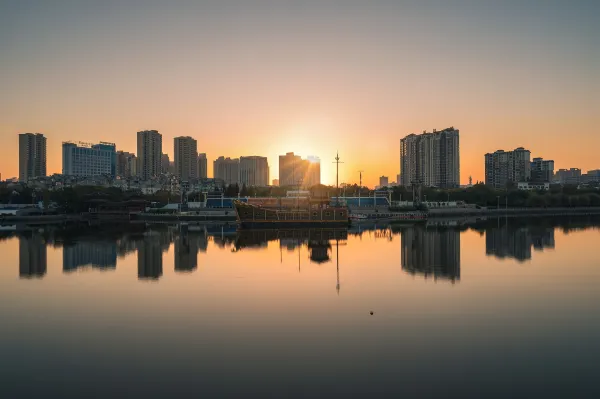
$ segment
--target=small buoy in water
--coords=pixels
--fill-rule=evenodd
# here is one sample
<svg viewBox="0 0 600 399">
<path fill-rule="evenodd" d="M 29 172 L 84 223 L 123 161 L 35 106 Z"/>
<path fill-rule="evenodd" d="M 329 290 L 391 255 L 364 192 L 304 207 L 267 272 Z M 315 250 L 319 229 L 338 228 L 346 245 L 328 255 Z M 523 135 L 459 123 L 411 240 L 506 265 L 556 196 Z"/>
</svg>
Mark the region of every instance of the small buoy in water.
<svg viewBox="0 0 600 399">
<path fill-rule="evenodd" d="M 375 313 L 372 311 L 370 311 L 370 315 L 373 315 Z"/>
</svg>

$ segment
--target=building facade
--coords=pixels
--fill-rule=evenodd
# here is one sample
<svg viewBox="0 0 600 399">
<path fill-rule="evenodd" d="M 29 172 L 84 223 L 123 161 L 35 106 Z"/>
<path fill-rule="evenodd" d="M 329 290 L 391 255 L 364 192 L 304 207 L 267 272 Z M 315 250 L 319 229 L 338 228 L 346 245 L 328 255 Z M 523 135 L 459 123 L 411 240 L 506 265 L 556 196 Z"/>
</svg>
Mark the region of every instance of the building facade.
<svg viewBox="0 0 600 399">
<path fill-rule="evenodd" d="M 137 132 L 137 146 L 138 168 L 138 175 L 141 179 L 146 180 L 157 177 L 161 174 L 162 154 L 162 136 L 157 130 L 147 130 Z"/>
<path fill-rule="evenodd" d="M 207 158 L 206 153 L 199 153 L 198 156 L 197 164 L 198 166 L 198 170 L 197 174 L 198 178 L 205 179 L 208 177 L 207 170 Z"/>
<path fill-rule="evenodd" d="M 169 155 L 165 153 L 161 154 L 161 173 L 163 174 L 172 173 L 173 171 L 171 167 L 171 163 Z"/>
<path fill-rule="evenodd" d="M 227 185 L 235 184 L 239 184 L 239 174 L 240 160 L 237 158 L 232 159 L 228 157 L 226 158 L 221 156 L 213 162 L 213 171 L 215 179 L 220 179 Z"/>
<path fill-rule="evenodd" d="M 534 160 L 531 163 L 531 171 L 530 180 L 538 182 L 552 182 L 554 175 L 554 160 L 545 160 L 540 157 L 532 159 Z"/>
<path fill-rule="evenodd" d="M 254 156 L 242 156 L 239 161 L 239 178 L 240 184 L 248 186 L 264 187 L 268 186 L 269 180 L 269 165 L 266 157 Z"/>
<path fill-rule="evenodd" d="M 116 177 L 117 162 L 116 145 L 112 143 L 108 143 L 102 142 L 97 144 L 65 142 L 62 146 L 62 174 L 67 176 L 90 177 L 104 175 L 112 177 Z"/>
<path fill-rule="evenodd" d="M 485 184 L 498 188 L 505 188 L 509 182 L 515 183 L 529 181 L 531 174 L 531 170 L 530 151 L 520 147 L 512 151 L 507 151 L 499 150 L 493 153 L 485 154 Z"/>
<path fill-rule="evenodd" d="M 460 179 L 459 130 L 451 127 L 440 131 L 424 132 L 419 135 L 411 134 L 400 140 L 400 166 L 401 172 L 398 180 L 404 185 L 421 184 L 430 187 L 451 188 L 460 186 Z"/>
<path fill-rule="evenodd" d="M 42 133 L 24 133 L 19 135 L 19 181 L 25 182 L 31 178 L 46 176 L 46 139 Z"/>
<path fill-rule="evenodd" d="M 198 178 L 198 166 L 197 141 L 191 137 L 176 137 L 174 140 L 175 166 L 175 174 L 180 180 L 185 181 L 194 180 Z"/>
<path fill-rule="evenodd" d="M 320 176 L 320 160 L 318 157 L 310 156 L 303 160 L 300 156 L 292 152 L 279 156 L 279 186 L 294 186 L 311 187 L 321 183 Z"/>
<path fill-rule="evenodd" d="M 559 169 L 555 174 L 554 178 L 554 182 L 560 184 L 572 184 L 576 185 L 580 183 L 582 175 L 581 169 L 577 168 L 572 168 L 568 169 Z"/>
<path fill-rule="evenodd" d="M 379 181 L 379 187 L 385 187 L 389 186 L 389 178 L 386 176 L 380 176 Z"/>
<path fill-rule="evenodd" d="M 125 178 L 131 178 L 137 176 L 137 157 L 132 153 L 121 151 L 117 151 L 116 156 L 116 175 Z"/>
</svg>

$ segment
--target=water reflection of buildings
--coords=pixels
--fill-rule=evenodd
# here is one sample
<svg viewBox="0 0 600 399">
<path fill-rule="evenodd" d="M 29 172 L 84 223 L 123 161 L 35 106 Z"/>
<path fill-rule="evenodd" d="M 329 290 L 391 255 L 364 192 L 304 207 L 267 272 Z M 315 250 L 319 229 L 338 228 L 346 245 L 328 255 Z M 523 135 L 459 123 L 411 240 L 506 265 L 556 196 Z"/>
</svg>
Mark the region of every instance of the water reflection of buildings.
<svg viewBox="0 0 600 399">
<path fill-rule="evenodd" d="M 451 229 L 428 229 L 423 226 L 416 226 L 401 230 L 401 255 L 402 269 L 411 274 L 421 274 L 427 277 L 431 276 L 435 279 L 447 279 L 453 282 L 460 279 L 460 231 Z"/>
<path fill-rule="evenodd" d="M 162 276 L 163 268 L 163 258 L 162 249 L 161 234 L 154 232 L 147 232 L 144 236 L 144 238 L 138 242 L 138 279 L 157 279 Z"/>
<path fill-rule="evenodd" d="M 187 234 L 183 234 L 175 239 L 174 252 L 174 257 L 175 271 L 182 272 L 191 272 L 197 268 L 197 258 L 199 247 L 197 237 L 191 237 Z"/>
<path fill-rule="evenodd" d="M 63 251 L 63 270 L 66 272 L 73 271 L 79 268 L 90 265 L 92 268 L 105 269 L 112 269 L 116 268 L 117 260 L 117 243 L 105 241 L 84 241 L 78 242 L 73 245 L 64 246 Z"/>
<path fill-rule="evenodd" d="M 46 274 L 47 268 L 47 254 L 46 243 L 44 239 L 40 234 L 34 233 L 19 236 L 19 274 L 21 278 L 29 278 L 42 277 Z"/>
<path fill-rule="evenodd" d="M 486 255 L 496 257 L 501 259 L 506 258 L 513 258 L 521 262 L 531 259 L 532 255 L 532 248 L 538 251 L 555 247 L 554 234 L 554 227 L 548 227 L 530 226 L 512 227 L 505 224 L 502 226 L 495 226 L 486 228 Z"/>
</svg>

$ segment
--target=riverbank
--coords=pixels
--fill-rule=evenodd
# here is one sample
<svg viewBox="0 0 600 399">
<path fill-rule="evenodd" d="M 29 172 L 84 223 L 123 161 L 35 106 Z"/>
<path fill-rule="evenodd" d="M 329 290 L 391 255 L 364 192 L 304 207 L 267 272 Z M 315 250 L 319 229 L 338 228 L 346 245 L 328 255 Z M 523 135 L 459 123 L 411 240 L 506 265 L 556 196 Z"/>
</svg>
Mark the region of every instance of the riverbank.
<svg viewBox="0 0 600 399">
<path fill-rule="evenodd" d="M 552 208 L 467 208 L 444 208 L 430 209 L 428 214 L 430 218 L 446 217 L 483 216 L 558 216 L 581 215 L 596 215 L 600 214 L 600 207 L 554 207 Z"/>
</svg>

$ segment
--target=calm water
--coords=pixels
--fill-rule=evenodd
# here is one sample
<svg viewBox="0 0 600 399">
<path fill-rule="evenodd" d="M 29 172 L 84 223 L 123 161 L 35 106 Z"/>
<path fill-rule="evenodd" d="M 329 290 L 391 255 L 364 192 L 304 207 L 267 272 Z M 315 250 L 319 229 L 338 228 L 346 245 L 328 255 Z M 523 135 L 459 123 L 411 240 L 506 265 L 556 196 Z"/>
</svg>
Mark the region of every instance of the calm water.
<svg viewBox="0 0 600 399">
<path fill-rule="evenodd" d="M 237 235 L 233 227 L 124 226 L 34 230 L 22 226 L 6 227 L 0 234 L 0 398 L 52 397 L 299 397 L 512 397 L 600 397 L 600 240 L 600 223 L 591 219 L 494 220 L 467 225 L 312 231 L 251 232 Z"/>
</svg>

